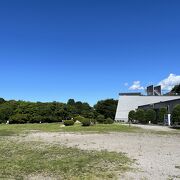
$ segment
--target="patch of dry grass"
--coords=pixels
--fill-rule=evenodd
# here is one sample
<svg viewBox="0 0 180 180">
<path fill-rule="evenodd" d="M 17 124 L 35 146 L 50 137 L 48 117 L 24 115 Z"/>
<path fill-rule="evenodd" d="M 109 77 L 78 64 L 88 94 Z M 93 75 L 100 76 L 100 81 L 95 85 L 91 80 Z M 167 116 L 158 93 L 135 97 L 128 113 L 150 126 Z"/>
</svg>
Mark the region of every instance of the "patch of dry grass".
<svg viewBox="0 0 180 180">
<path fill-rule="evenodd" d="M 104 151 L 88 151 L 82 150 L 75 148 L 61 147 L 63 146 L 42 143 L 36 142 L 22 142 L 9 139 L 2 137 L 0 139 L 0 179 L 23 179 L 27 177 L 50 177 L 50 179 L 107 179 L 116 178 L 116 172 L 123 172 L 129 170 L 132 162 L 125 154 L 121 153 L 110 152 Z"/>
</svg>

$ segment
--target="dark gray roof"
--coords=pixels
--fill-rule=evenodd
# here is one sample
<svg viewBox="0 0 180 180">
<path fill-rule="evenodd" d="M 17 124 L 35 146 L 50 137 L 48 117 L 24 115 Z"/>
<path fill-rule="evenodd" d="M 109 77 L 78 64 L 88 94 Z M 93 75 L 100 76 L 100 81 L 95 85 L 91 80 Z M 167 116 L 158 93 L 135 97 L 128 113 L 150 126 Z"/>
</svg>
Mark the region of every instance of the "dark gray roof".
<svg viewBox="0 0 180 180">
<path fill-rule="evenodd" d="M 139 96 L 143 95 L 139 92 L 135 93 L 119 93 L 119 95 L 124 96 Z"/>
</svg>

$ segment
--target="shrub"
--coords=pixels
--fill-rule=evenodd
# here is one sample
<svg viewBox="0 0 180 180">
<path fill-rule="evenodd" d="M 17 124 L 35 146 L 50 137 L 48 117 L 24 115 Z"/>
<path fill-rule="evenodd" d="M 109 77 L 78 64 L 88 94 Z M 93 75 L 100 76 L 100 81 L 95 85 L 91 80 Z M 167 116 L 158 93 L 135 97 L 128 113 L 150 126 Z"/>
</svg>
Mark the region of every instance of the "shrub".
<svg viewBox="0 0 180 180">
<path fill-rule="evenodd" d="M 34 115 L 36 116 L 31 117 L 29 121 L 31 123 L 36 123 L 43 122 L 43 116 L 39 115 Z"/>
<path fill-rule="evenodd" d="M 29 116 L 26 114 L 14 114 L 16 115 L 12 115 L 10 118 L 10 123 L 14 124 L 15 123 L 19 124 L 26 123 L 29 121 Z"/>
<path fill-rule="evenodd" d="M 180 104 L 178 105 L 173 108 L 172 115 L 172 124 L 179 123 L 180 123 Z"/>
<path fill-rule="evenodd" d="M 91 124 L 91 123 L 90 119 L 85 118 L 81 121 L 83 127 L 84 126 L 90 126 Z"/>
<path fill-rule="evenodd" d="M 104 115 L 98 115 L 96 119 L 98 123 L 104 123 L 105 121 L 105 119 Z"/>
<path fill-rule="evenodd" d="M 108 119 L 105 119 L 104 124 L 113 124 L 114 122 L 114 120 L 110 118 L 106 118 Z"/>
<path fill-rule="evenodd" d="M 74 117 L 73 121 L 74 119 L 74 121 L 78 121 L 82 122 L 85 118 L 83 116 L 77 115 L 79 116 Z"/>
<path fill-rule="evenodd" d="M 55 118 L 52 116 L 43 116 L 43 119 L 41 120 L 42 122 L 49 123 L 54 122 Z"/>
<path fill-rule="evenodd" d="M 55 122 L 62 122 L 62 117 L 57 117 L 57 121 Z"/>
<path fill-rule="evenodd" d="M 145 111 L 145 118 L 146 122 L 147 122 L 151 121 L 152 123 L 157 124 L 156 117 L 156 112 L 152 109 L 147 109 L 149 110 Z"/>
<path fill-rule="evenodd" d="M 133 110 L 131 110 L 128 115 L 128 120 L 131 121 L 135 120 L 135 116 L 136 112 Z"/>
<path fill-rule="evenodd" d="M 143 109 L 138 109 L 136 112 L 135 116 L 136 120 L 138 120 L 140 123 L 145 124 L 148 122 L 145 120 L 144 114 L 145 114 Z"/>
<path fill-rule="evenodd" d="M 94 124 L 96 124 L 96 119 L 91 119 L 92 124 L 96 125 Z"/>
<path fill-rule="evenodd" d="M 72 119 L 75 123 L 77 121 L 74 116 L 73 118 L 72 116 L 71 121 Z"/>
<path fill-rule="evenodd" d="M 74 121 L 72 120 L 65 120 L 64 123 L 65 126 L 70 126 L 74 125 Z"/>
</svg>

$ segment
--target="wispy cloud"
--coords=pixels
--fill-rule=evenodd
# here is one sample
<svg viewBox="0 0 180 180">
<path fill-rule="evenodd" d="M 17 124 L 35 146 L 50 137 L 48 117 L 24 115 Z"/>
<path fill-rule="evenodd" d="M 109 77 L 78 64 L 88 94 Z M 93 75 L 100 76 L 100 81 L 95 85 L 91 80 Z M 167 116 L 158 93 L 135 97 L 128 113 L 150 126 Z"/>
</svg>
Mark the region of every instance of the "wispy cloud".
<svg viewBox="0 0 180 180">
<path fill-rule="evenodd" d="M 180 75 L 176 75 L 171 73 L 168 77 L 164 79 L 159 82 L 159 86 L 160 84 L 162 88 L 164 90 L 171 90 L 175 85 L 180 84 Z"/>
<path fill-rule="evenodd" d="M 143 90 L 144 88 L 145 87 L 141 86 L 140 81 L 134 81 L 133 83 L 129 88 L 129 90 Z"/>
<path fill-rule="evenodd" d="M 128 87 L 126 86 L 130 85 L 126 82 L 124 84 L 124 86 Z"/>
</svg>

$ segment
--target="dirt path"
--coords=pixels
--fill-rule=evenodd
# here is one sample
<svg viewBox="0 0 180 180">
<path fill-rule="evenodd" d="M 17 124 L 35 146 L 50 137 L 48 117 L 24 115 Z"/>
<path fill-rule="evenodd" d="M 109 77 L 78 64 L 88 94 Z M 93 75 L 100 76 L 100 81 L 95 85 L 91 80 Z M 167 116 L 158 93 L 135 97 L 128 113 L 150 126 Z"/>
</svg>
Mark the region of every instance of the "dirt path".
<svg viewBox="0 0 180 180">
<path fill-rule="evenodd" d="M 120 133 L 98 134 L 91 134 L 69 133 L 48 133 L 36 132 L 28 135 L 24 140 L 29 141 L 41 141 L 49 143 L 55 143 L 65 145 L 71 147 L 75 146 L 82 149 L 95 150 L 106 150 L 110 151 L 123 152 L 127 153 L 129 157 L 137 160 L 134 167 L 139 170 L 133 172 L 129 172 L 123 175 L 120 179 L 151 179 L 155 180 L 174 179 L 180 179 L 180 135 L 162 135 L 139 133 Z"/>
</svg>

